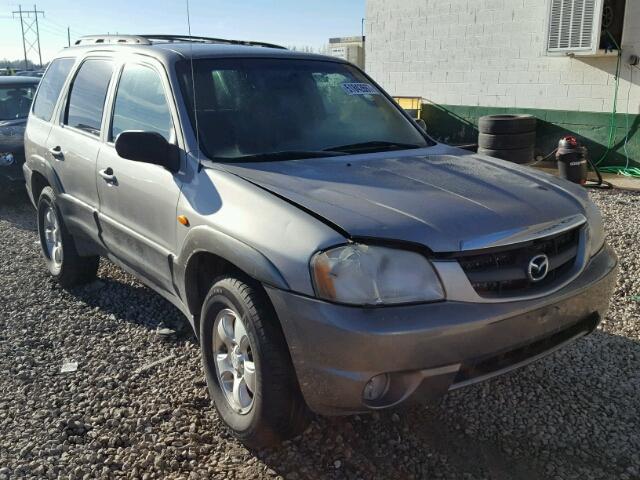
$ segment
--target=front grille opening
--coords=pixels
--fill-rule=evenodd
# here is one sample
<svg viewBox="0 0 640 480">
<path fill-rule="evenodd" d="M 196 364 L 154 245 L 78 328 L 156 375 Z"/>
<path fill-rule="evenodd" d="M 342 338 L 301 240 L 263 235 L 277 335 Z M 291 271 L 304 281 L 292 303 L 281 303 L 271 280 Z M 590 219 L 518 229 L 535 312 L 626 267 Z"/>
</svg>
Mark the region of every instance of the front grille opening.
<svg viewBox="0 0 640 480">
<path fill-rule="evenodd" d="M 480 295 L 486 297 L 495 297 L 512 296 L 520 294 L 532 294 L 567 276 L 576 262 L 581 226 L 567 232 L 518 245 L 506 247 L 500 250 L 487 253 L 463 255 L 457 259 L 476 292 Z M 527 268 L 530 261 L 534 256 L 543 253 L 549 258 L 549 272 L 543 280 L 535 282 L 528 277 Z"/>
<path fill-rule="evenodd" d="M 555 333 L 542 339 L 513 350 L 494 355 L 465 362 L 460 369 L 455 377 L 454 384 L 465 382 L 503 370 L 520 363 L 554 348 L 561 344 L 582 333 L 587 334 L 594 330 L 597 326 L 599 322 L 599 315 L 594 313 L 568 328 Z"/>
</svg>

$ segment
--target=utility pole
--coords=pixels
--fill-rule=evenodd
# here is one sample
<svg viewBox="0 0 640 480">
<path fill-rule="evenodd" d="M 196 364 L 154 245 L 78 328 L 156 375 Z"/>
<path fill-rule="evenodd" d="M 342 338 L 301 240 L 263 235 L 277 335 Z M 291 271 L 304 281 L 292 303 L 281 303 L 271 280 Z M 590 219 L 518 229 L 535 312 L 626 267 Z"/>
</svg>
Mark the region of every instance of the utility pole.
<svg viewBox="0 0 640 480">
<path fill-rule="evenodd" d="M 24 25 L 22 13 L 21 5 L 19 5 L 19 12 L 21 27 L 22 38 L 24 57 L 24 67 L 26 71 L 28 68 L 27 52 L 26 47 L 25 38 Z M 16 14 L 15 10 L 13 13 L 15 19 L 15 12 Z"/>
<path fill-rule="evenodd" d="M 39 29 L 37 8 L 35 4 L 34 5 L 34 10 L 33 10 L 35 18 L 36 33 L 37 43 L 38 52 L 39 60 L 39 65 L 41 69 L 42 67 L 42 58 L 41 53 L 40 42 Z M 42 13 L 44 17 L 44 12 L 42 12 Z"/>
<path fill-rule="evenodd" d="M 21 24 L 21 28 L 25 66 L 25 70 L 28 69 L 28 54 L 37 51 L 40 67 L 42 67 L 42 60 L 40 42 L 38 19 L 38 15 L 44 16 L 44 11 L 38 11 L 35 4 L 33 11 L 25 10 L 19 5 L 19 11 L 13 11 L 13 18 L 19 18 Z"/>
</svg>

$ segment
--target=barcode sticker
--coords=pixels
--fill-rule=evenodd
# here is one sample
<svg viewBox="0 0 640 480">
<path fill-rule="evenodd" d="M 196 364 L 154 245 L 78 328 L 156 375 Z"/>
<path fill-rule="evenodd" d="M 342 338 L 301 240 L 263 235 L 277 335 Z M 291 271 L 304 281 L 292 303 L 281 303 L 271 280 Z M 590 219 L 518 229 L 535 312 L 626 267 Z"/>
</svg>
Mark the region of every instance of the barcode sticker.
<svg viewBox="0 0 640 480">
<path fill-rule="evenodd" d="M 362 83 L 343 83 L 342 87 L 348 95 L 378 95 L 380 94 L 378 90 L 370 84 Z"/>
</svg>

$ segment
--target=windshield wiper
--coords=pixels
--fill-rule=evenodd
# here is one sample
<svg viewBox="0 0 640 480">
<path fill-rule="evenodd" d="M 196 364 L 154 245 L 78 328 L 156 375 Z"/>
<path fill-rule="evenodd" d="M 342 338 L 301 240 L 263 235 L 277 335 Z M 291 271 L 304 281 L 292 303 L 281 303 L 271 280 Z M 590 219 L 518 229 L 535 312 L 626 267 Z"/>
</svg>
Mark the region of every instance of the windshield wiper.
<svg viewBox="0 0 640 480">
<path fill-rule="evenodd" d="M 363 142 L 327 148 L 326 151 L 334 151 L 348 153 L 373 152 L 378 151 L 395 150 L 412 149 L 423 148 L 419 145 L 385 141 L 371 141 L 367 142 Z"/>
<path fill-rule="evenodd" d="M 270 152 L 234 157 L 218 157 L 214 158 L 214 161 L 235 163 L 242 162 L 255 162 L 287 160 L 292 160 L 338 156 L 346 155 L 346 153 L 337 151 L 334 151 L 330 150 L 312 151 L 297 150 L 285 151 Z"/>
</svg>

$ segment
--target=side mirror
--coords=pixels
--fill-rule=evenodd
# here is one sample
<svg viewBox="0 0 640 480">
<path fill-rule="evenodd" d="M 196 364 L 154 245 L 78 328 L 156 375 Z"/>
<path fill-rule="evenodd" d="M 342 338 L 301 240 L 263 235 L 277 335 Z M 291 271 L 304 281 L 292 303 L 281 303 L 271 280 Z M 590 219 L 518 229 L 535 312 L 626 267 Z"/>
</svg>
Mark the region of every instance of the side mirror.
<svg viewBox="0 0 640 480">
<path fill-rule="evenodd" d="M 177 146 L 169 143 L 163 136 L 156 132 L 136 131 L 131 130 L 120 133 L 116 139 L 115 144 L 116 151 L 120 157 L 130 160 L 159 165 L 174 173 L 180 170 L 180 153 Z"/>
<path fill-rule="evenodd" d="M 419 118 L 420 119 L 416 119 L 416 122 L 419 127 L 424 131 L 426 132 L 427 131 L 427 127 L 426 123 L 423 119 Z"/>
</svg>

